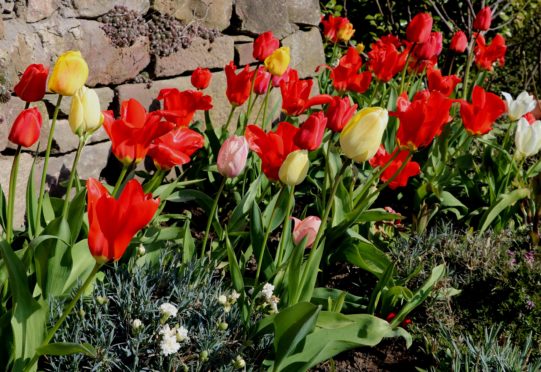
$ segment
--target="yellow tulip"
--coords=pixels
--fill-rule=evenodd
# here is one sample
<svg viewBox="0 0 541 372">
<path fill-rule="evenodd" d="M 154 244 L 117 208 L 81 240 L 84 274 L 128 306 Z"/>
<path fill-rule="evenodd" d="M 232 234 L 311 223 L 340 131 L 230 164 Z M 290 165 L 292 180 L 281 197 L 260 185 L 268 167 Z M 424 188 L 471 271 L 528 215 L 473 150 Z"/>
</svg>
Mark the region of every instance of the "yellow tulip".
<svg viewBox="0 0 541 372">
<path fill-rule="evenodd" d="M 339 41 L 348 42 L 351 38 L 355 32 L 355 29 L 353 29 L 353 25 L 349 22 L 339 29 L 337 33 L 337 37 Z"/>
<path fill-rule="evenodd" d="M 264 64 L 268 72 L 275 76 L 282 76 L 286 71 L 289 65 L 291 57 L 290 56 L 290 51 L 289 47 L 282 47 L 277 49 L 269 56 L 265 59 Z"/>
<path fill-rule="evenodd" d="M 362 43 L 358 43 L 355 48 L 356 48 L 356 49 L 358 53 L 362 53 L 365 49 L 365 45 Z"/>
<path fill-rule="evenodd" d="M 71 107 L 69 117 L 69 123 L 73 133 L 79 136 L 92 133 L 100 127 L 103 122 L 103 116 L 100 110 L 100 103 L 97 93 L 92 89 L 87 88 L 83 86 L 72 96 Z"/>
<path fill-rule="evenodd" d="M 305 150 L 296 150 L 298 151 L 291 152 L 286 158 L 279 170 L 279 177 L 282 182 L 287 185 L 292 186 L 300 184 L 305 178 L 307 174 L 309 166 L 308 152 Z"/>
<path fill-rule="evenodd" d="M 381 143 L 382 137 L 388 122 L 388 111 L 380 107 L 369 107 L 361 110 L 350 120 L 341 133 L 340 138 L 340 143 L 343 153 L 349 158 L 358 162 L 363 162 L 373 157 L 376 153 Z"/>
<path fill-rule="evenodd" d="M 69 51 L 64 53 L 58 58 L 48 82 L 48 86 L 49 90 L 63 96 L 72 96 L 87 82 L 89 70 L 86 62 L 79 51 Z"/>
</svg>

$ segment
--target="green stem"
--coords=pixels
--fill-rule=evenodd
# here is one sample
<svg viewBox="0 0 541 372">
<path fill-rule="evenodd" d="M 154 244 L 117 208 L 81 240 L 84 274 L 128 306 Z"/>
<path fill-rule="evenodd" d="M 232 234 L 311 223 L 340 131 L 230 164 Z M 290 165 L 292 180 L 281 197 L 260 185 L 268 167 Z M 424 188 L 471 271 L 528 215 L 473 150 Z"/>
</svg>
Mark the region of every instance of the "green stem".
<svg viewBox="0 0 541 372">
<path fill-rule="evenodd" d="M 473 51 L 473 47 L 474 39 L 472 35 L 468 48 L 468 56 L 466 66 L 465 75 L 463 83 L 463 94 L 462 98 L 467 100 L 468 87 L 470 71 L 472 63 Z"/>
<path fill-rule="evenodd" d="M 43 205 L 43 200 L 45 189 L 45 184 L 48 167 L 48 164 L 54 135 L 55 127 L 61 103 L 63 96 L 59 94 L 53 115 L 52 121 L 49 133 L 47 146 L 44 161 L 40 185 L 37 209 L 36 210 L 36 219 L 37 217 L 36 226 L 36 235 L 40 234 L 41 228 L 41 213 Z"/>
<path fill-rule="evenodd" d="M 371 105 L 373 100 L 375 97 L 378 89 L 380 85 L 381 84 L 379 80 L 377 80 L 373 91 L 369 101 L 368 102 L 369 107 Z"/>
<path fill-rule="evenodd" d="M 255 70 L 251 84 L 250 92 L 247 109 L 246 117 L 249 118 L 251 113 L 252 107 L 252 102 L 254 99 L 254 89 L 255 83 L 260 65 L 260 62 L 258 62 L 255 68 Z"/>
<path fill-rule="evenodd" d="M 121 185 L 130 167 L 130 165 L 126 165 L 124 164 L 120 174 L 115 185 L 115 186 L 111 195 L 116 198 Z"/>
<path fill-rule="evenodd" d="M 79 143 L 78 147 L 72 166 L 68 183 L 66 191 L 66 195 L 64 200 L 62 212 L 62 216 L 66 216 L 68 210 L 69 202 L 69 198 L 71 191 L 76 172 L 76 168 L 83 148 L 84 148 L 85 142 L 84 137 L 79 137 Z"/>
<path fill-rule="evenodd" d="M 147 193 L 153 192 L 161 183 L 165 175 L 165 171 L 160 168 L 158 168 L 151 179 L 144 185 L 144 192 Z"/>
<path fill-rule="evenodd" d="M 295 186 L 291 186 L 290 195 L 288 199 L 288 203 L 286 208 L 285 221 L 284 221 L 282 233 L 278 249 L 276 256 L 277 259 L 275 263 L 277 267 L 281 265 L 283 258 L 285 246 L 285 238 L 290 227 L 290 217 L 294 203 L 294 192 Z"/>
<path fill-rule="evenodd" d="M 68 305 L 63 312 L 60 318 L 55 324 L 53 328 L 49 331 L 46 337 L 41 345 L 42 347 L 48 345 L 51 340 L 56 332 L 71 312 L 83 293 L 84 293 L 94 277 L 99 270 L 102 264 L 96 263 L 92 271 L 81 287 L 80 287 L 75 296 Z M 36 353 L 24 370 L 26 371 L 30 371 L 38 360 L 40 356 Z"/>
<path fill-rule="evenodd" d="M 399 93 L 400 94 L 403 92 L 405 83 L 405 77 L 408 66 L 409 61 L 412 53 L 412 51 L 416 44 L 414 43 L 408 53 L 404 67 L 401 74 L 401 83 Z"/>
<path fill-rule="evenodd" d="M 264 131 L 266 127 L 266 116 L 267 112 L 268 104 L 269 97 L 272 86 L 271 82 L 272 80 L 272 78 L 271 78 L 268 85 L 264 101 L 263 110 L 262 126 L 261 126 Z"/>
<path fill-rule="evenodd" d="M 13 221 L 14 207 L 15 193 L 18 171 L 19 162 L 21 150 L 21 145 L 18 145 L 13 161 L 10 177 L 9 190 L 9 195 L 7 211 L 7 217 L 6 238 L 7 242 L 11 244 L 12 240 L 13 230 Z"/>
<path fill-rule="evenodd" d="M 233 116 L 235 110 L 237 106 L 236 105 L 232 105 L 228 117 L 225 127 L 227 131 L 229 128 L 229 126 Z"/>
<path fill-rule="evenodd" d="M 207 223 L 204 237 L 201 250 L 201 256 L 203 259 L 205 252 L 205 250 L 210 230 L 214 216 L 216 212 L 219 199 L 223 191 L 227 178 L 228 177 L 223 177 L 218 191 L 215 197 L 209 216 Z"/>
</svg>

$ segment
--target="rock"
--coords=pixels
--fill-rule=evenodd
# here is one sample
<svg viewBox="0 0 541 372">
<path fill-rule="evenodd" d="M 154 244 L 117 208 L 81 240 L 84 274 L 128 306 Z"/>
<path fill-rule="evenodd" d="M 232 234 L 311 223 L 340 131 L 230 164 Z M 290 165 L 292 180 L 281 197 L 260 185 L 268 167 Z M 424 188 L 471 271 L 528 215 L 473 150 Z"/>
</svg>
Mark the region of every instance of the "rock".
<svg viewBox="0 0 541 372">
<path fill-rule="evenodd" d="M 235 63 L 239 66 L 243 66 L 249 64 L 255 63 L 258 61 L 253 58 L 253 43 L 243 43 L 239 44 L 235 44 Z"/>
<path fill-rule="evenodd" d="M 234 49 L 233 38 L 226 36 L 216 38 L 213 42 L 200 38 L 194 39 L 191 45 L 185 49 L 181 49 L 177 52 L 165 57 L 156 57 L 156 60 L 154 72 L 156 76 L 161 77 L 180 75 L 185 72 L 194 70 L 198 67 L 209 68 L 222 68 L 234 58 Z"/>
<path fill-rule="evenodd" d="M 65 153 L 73 151 L 77 149 L 79 142 L 78 136 L 73 133 L 70 127 L 68 120 L 62 119 L 57 121 L 55 128 L 54 139 L 55 143 L 58 148 L 58 153 Z M 45 146 L 45 141 L 43 146 L 41 146 L 44 150 Z"/>
<path fill-rule="evenodd" d="M 288 14 L 288 9 L 287 0 L 276 0 L 272 1 L 264 0 L 237 0 L 235 6 L 235 11 L 237 16 L 240 20 L 240 31 L 248 32 L 257 35 L 270 30 L 280 39 L 292 33 L 296 29 L 289 23 Z"/>
<path fill-rule="evenodd" d="M 4 23 L 3 19 L 0 18 L 0 39 L 3 39 L 4 37 Z"/>
<path fill-rule="evenodd" d="M 229 27 L 232 13 L 233 0 L 154 0 L 152 6 L 153 9 L 163 14 L 168 14 L 187 23 L 194 21 L 198 21 L 210 28 L 214 28 L 221 31 Z"/>
<path fill-rule="evenodd" d="M 319 0 L 289 0 L 287 5 L 289 20 L 290 22 L 302 25 L 307 25 L 318 26 L 320 22 L 321 14 L 320 9 Z"/>
<path fill-rule="evenodd" d="M 298 31 L 282 40 L 282 45 L 290 47 L 291 57 L 291 66 L 299 71 L 300 78 L 301 77 L 313 76 L 318 65 L 325 64 L 325 56 L 323 50 L 323 45 L 320 33 L 317 28 L 313 28 L 307 32 L 302 31 Z"/>
<path fill-rule="evenodd" d="M 115 6 L 125 6 L 130 9 L 138 12 L 144 14 L 150 9 L 150 0 L 117 0 L 113 1 L 109 0 L 72 0 L 72 3 L 76 11 L 80 17 L 89 18 L 95 18 L 108 12 Z"/>
<path fill-rule="evenodd" d="M 47 18 L 53 14 L 53 12 L 57 10 L 60 4 L 58 0 L 27 0 L 26 15 L 26 21 L 30 23 L 39 21 L 43 19 Z"/>
</svg>

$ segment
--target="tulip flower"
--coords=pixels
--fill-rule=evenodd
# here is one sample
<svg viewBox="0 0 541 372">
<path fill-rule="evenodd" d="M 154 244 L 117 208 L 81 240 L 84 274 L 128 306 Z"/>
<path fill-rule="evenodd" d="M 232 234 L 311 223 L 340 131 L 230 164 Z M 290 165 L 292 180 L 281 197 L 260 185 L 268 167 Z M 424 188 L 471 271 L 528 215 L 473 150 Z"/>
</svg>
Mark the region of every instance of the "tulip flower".
<svg viewBox="0 0 541 372">
<path fill-rule="evenodd" d="M 286 158 L 279 169 L 279 177 L 280 181 L 286 185 L 293 186 L 300 184 L 306 177 L 308 170 L 309 166 L 309 162 L 308 153 L 306 150 L 297 150 L 288 154 Z"/>
<path fill-rule="evenodd" d="M 262 164 L 262 172 L 271 180 L 279 180 L 279 169 L 289 153 L 299 149 L 294 142 L 294 138 L 299 129 L 288 122 L 279 123 L 276 131 L 267 133 L 255 125 L 248 125 L 245 133 L 250 149 L 256 153 L 261 158 Z"/>
<path fill-rule="evenodd" d="M 433 19 L 429 13 L 418 13 L 409 23 L 406 29 L 406 37 L 410 42 L 415 43 L 425 43 L 429 39 L 431 32 L 433 23 Z"/>
<path fill-rule="evenodd" d="M 72 96 L 71 107 L 69 117 L 69 123 L 73 133 L 79 136 L 90 134 L 97 130 L 102 124 L 104 119 L 100 109 L 100 102 L 97 94 L 94 90 L 83 86 Z"/>
<path fill-rule="evenodd" d="M 253 58 L 261 62 L 264 62 L 266 58 L 270 56 L 275 50 L 279 48 L 280 43 L 278 39 L 274 37 L 273 33 L 271 31 L 267 31 L 260 35 L 256 38 L 253 44 Z"/>
<path fill-rule="evenodd" d="M 266 70 L 264 67 L 259 67 L 257 71 L 257 72 L 254 84 L 254 93 L 258 95 L 264 95 L 266 92 L 268 88 L 272 75 L 268 72 Z"/>
<path fill-rule="evenodd" d="M 345 23 L 338 29 L 337 36 L 338 41 L 346 42 L 346 43 L 351 39 L 355 32 L 355 29 L 353 29 L 353 26 L 349 21 Z"/>
<path fill-rule="evenodd" d="M 480 86 L 474 86 L 472 94 L 472 104 L 462 100 L 461 102 L 460 112 L 464 126 L 467 132 L 473 135 L 480 135 L 488 133 L 492 128 L 493 124 L 500 116 L 506 112 L 506 106 L 504 101 L 495 94 L 487 92 Z"/>
<path fill-rule="evenodd" d="M 254 72 L 249 71 L 249 66 L 245 66 L 243 70 L 237 75 L 235 72 L 237 68 L 232 60 L 225 68 L 227 83 L 226 95 L 231 105 L 235 106 L 239 106 L 243 104 L 249 98 L 251 90 L 251 80 L 253 76 Z"/>
<path fill-rule="evenodd" d="M 334 43 L 341 41 L 347 42 L 351 38 L 355 31 L 352 25 L 348 19 L 344 17 L 336 17 L 332 15 L 328 15 L 327 17 L 322 18 L 321 23 L 323 26 L 323 34 L 326 39 Z"/>
<path fill-rule="evenodd" d="M 302 114 L 309 108 L 316 105 L 327 104 L 332 101 L 332 97 L 325 94 L 309 98 L 313 83 L 312 79 L 303 80 L 299 79 L 297 71 L 292 69 L 289 74 L 289 80 L 281 82 L 280 87 L 282 98 L 282 110 L 291 116 L 297 116 Z"/>
<path fill-rule="evenodd" d="M 273 87 L 278 88 L 280 87 L 282 81 L 286 82 L 285 83 L 289 82 L 290 77 L 293 72 L 294 71 L 298 73 L 298 72 L 290 67 L 288 67 L 285 73 L 281 76 L 272 76 L 271 74 L 271 83 Z"/>
<path fill-rule="evenodd" d="M 42 100 L 45 94 L 47 77 L 48 75 L 48 70 L 43 64 L 31 64 L 26 69 L 20 79 L 19 83 L 14 87 L 14 91 L 17 96 L 24 101 L 29 102 L 34 102 Z"/>
<path fill-rule="evenodd" d="M 328 128 L 335 132 L 341 132 L 342 130 L 349 121 L 354 114 L 357 108 L 357 104 L 352 105 L 350 100 L 347 96 L 343 98 L 335 96 L 328 106 L 326 111 L 327 123 Z"/>
<path fill-rule="evenodd" d="M 507 114 L 510 120 L 513 121 L 519 120 L 521 117 L 534 110 L 537 103 L 534 97 L 531 95 L 529 95 L 525 90 L 518 95 L 515 101 L 510 94 L 506 92 L 502 92 L 506 102 L 507 110 Z"/>
<path fill-rule="evenodd" d="M 124 253 L 134 235 L 151 221 L 159 206 L 159 199 L 153 199 L 151 194 L 144 194 L 143 189 L 137 180 L 131 180 L 127 183 L 118 200 L 111 196 L 105 187 L 97 179 L 89 178 L 86 185 L 87 190 L 89 230 L 88 235 L 88 243 L 91 254 L 98 263 L 104 263 L 111 260 L 118 261 Z"/>
<path fill-rule="evenodd" d="M 212 75 L 209 69 L 205 68 L 197 67 L 194 71 L 191 76 L 191 83 L 196 89 L 201 90 L 205 89 L 209 86 L 212 76 Z"/>
<path fill-rule="evenodd" d="M 364 93 L 369 88 L 372 78 L 371 72 L 367 71 L 359 73 L 359 71 L 362 65 L 362 61 L 358 51 L 353 47 L 349 47 L 347 52 L 344 56 L 340 58 L 339 64 L 335 67 L 331 69 L 330 77 L 333 83 L 334 88 L 340 92 L 349 91 L 360 93 Z"/>
<path fill-rule="evenodd" d="M 473 29 L 480 31 L 487 31 L 490 27 L 492 19 L 492 11 L 489 6 L 486 6 L 480 10 L 477 14 L 473 22 Z"/>
<path fill-rule="evenodd" d="M 380 107 L 369 107 L 361 110 L 351 119 L 340 134 L 340 143 L 343 153 L 349 158 L 358 162 L 363 162 L 373 157 L 377 151 L 381 143 L 382 137 L 388 122 L 388 111 Z"/>
<path fill-rule="evenodd" d="M 448 97 L 455 91 L 456 85 L 463 80 L 456 75 L 442 76 L 441 70 L 430 67 L 427 70 L 428 89 L 432 92 L 433 91 L 439 91 L 444 95 Z"/>
<path fill-rule="evenodd" d="M 311 114 L 307 120 L 301 125 L 294 138 L 294 142 L 299 148 L 311 151 L 316 150 L 321 144 L 326 126 L 327 122 L 327 118 L 325 117 L 323 112 L 319 111 L 319 112 Z"/>
<path fill-rule="evenodd" d="M 224 177 L 233 178 L 238 176 L 245 168 L 249 149 L 248 143 L 245 137 L 233 135 L 224 141 L 218 154 L 217 163 L 218 172 Z"/>
<path fill-rule="evenodd" d="M 115 120 L 110 112 L 104 113 L 104 127 L 112 143 L 112 152 L 120 162 L 127 166 L 133 163 L 138 163 L 144 159 L 153 140 L 164 135 L 176 126 L 174 123 L 162 120 L 163 115 L 158 112 L 148 114 L 142 105 L 134 99 L 122 102 L 120 112 L 120 119 Z"/>
<path fill-rule="evenodd" d="M 397 148 L 392 154 L 388 154 L 383 146 L 381 146 L 376 154 L 369 162 L 372 167 L 383 166 L 388 163 L 393 156 L 395 156 L 397 151 L 400 151 L 400 152 L 385 170 L 380 177 L 382 182 L 386 182 L 391 179 L 404 163 L 408 156 L 409 152 L 406 150 L 401 151 Z M 409 178 L 420 174 L 420 167 L 419 163 L 409 160 L 408 159 L 407 163 L 398 175 L 389 183 L 389 187 L 394 190 L 399 187 L 406 187 Z"/>
<path fill-rule="evenodd" d="M 194 152 L 195 152 L 204 146 L 204 136 L 195 131 L 185 127 L 179 127 L 156 139 L 152 143 L 149 147 L 148 154 L 153 160 L 156 167 L 163 170 L 169 170 L 173 167 L 189 163 Z"/>
<path fill-rule="evenodd" d="M 24 110 L 17 116 L 12 126 L 8 136 L 8 140 L 17 145 L 24 147 L 30 147 L 38 141 L 40 134 L 42 123 L 42 117 L 40 111 L 35 107 Z"/>
<path fill-rule="evenodd" d="M 266 70 L 274 76 L 279 76 L 283 75 L 286 71 L 289 65 L 291 59 L 290 54 L 290 47 L 282 47 L 277 49 L 269 56 L 265 59 L 264 63 Z"/>
<path fill-rule="evenodd" d="M 321 225 L 321 219 L 316 216 L 309 216 L 302 220 L 292 217 L 294 224 L 292 236 L 294 244 L 298 246 L 306 236 L 305 248 L 310 248 L 313 244 L 317 235 L 317 233 Z"/>
<path fill-rule="evenodd" d="M 164 111 L 161 112 L 168 120 L 174 123 L 178 126 L 188 126 L 192 120 L 194 115 L 197 110 L 202 110 L 206 111 L 212 109 L 212 98 L 199 91 L 187 90 L 182 92 L 175 88 L 168 88 L 160 90 L 157 100 L 164 100 Z"/>
<path fill-rule="evenodd" d="M 495 36 L 490 44 L 486 44 L 485 38 L 479 34 L 476 38 L 476 45 L 474 50 L 475 62 L 478 68 L 492 72 L 494 63 L 498 63 L 500 67 L 504 65 L 505 61 L 505 55 L 507 48 L 504 37 L 499 34 Z"/>
<path fill-rule="evenodd" d="M 453 36 L 450 43 L 450 49 L 454 52 L 459 54 L 464 53 L 468 45 L 468 42 L 466 34 L 463 31 L 459 30 Z"/>
<path fill-rule="evenodd" d="M 515 136 L 516 154 L 518 158 L 525 158 L 537 154 L 541 148 L 541 121 L 537 120 L 530 124 L 526 118 L 520 118 L 518 121 Z"/>
<path fill-rule="evenodd" d="M 431 32 L 427 40 L 423 43 L 414 46 L 413 53 L 417 59 L 426 60 L 430 60 L 437 57 L 441 53 L 443 45 L 442 32 Z"/>
<path fill-rule="evenodd" d="M 371 50 L 368 54 L 369 58 L 368 64 L 369 68 L 380 82 L 388 82 L 397 74 L 403 70 L 410 50 L 406 47 L 401 53 L 399 50 L 401 43 L 397 37 L 389 35 L 381 38 L 374 43 L 371 44 Z"/>
<path fill-rule="evenodd" d="M 397 140 L 402 149 L 407 148 L 414 151 L 419 148 L 428 146 L 436 136 L 440 135 L 443 128 L 450 120 L 449 112 L 453 101 L 438 91 L 433 92 L 421 91 L 414 98 L 412 102 L 409 101 L 406 92 L 401 95 L 397 101 L 397 111 L 391 114 L 399 119 L 400 124 L 397 133 Z"/>
<path fill-rule="evenodd" d="M 58 58 L 48 82 L 48 87 L 50 91 L 63 96 L 72 96 L 87 82 L 89 70 L 86 62 L 79 51 L 69 51 L 64 53 Z"/>
</svg>

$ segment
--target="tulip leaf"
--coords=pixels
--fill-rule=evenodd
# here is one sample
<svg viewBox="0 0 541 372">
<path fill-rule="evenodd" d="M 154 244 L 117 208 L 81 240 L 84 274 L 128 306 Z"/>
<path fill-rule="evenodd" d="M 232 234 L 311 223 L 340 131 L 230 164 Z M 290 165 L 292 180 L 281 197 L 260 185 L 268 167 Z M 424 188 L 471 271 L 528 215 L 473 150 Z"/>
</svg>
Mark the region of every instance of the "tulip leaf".
<svg viewBox="0 0 541 372">
<path fill-rule="evenodd" d="M 37 157 L 35 157 L 31 167 L 30 173 L 28 177 L 28 181 L 26 191 L 26 217 L 28 225 L 28 232 L 30 237 L 34 237 L 36 232 L 37 220 L 37 211 L 38 197 L 37 192 L 35 188 L 34 177 L 34 172 L 35 164 Z M 4 198 L 3 191 L 1 197 Z M 5 204 L 5 198 L 4 201 Z"/>
<path fill-rule="evenodd" d="M 250 239 L 254 254 L 257 260 L 262 263 L 261 271 L 263 272 L 266 278 L 270 278 L 274 271 L 274 264 L 272 258 L 266 247 L 264 227 L 262 220 L 261 212 L 257 204 L 258 203 L 253 203 L 250 219 Z"/>
<path fill-rule="evenodd" d="M 241 270 L 237 259 L 230 242 L 229 237 L 226 230 L 225 234 L 226 242 L 226 247 L 229 265 L 229 269 L 232 279 L 233 287 L 238 293 L 243 294 L 244 292 L 244 282 Z"/>
<path fill-rule="evenodd" d="M 341 311 L 343 313 L 362 312 L 366 312 L 366 302 L 364 298 L 356 296 L 347 292 L 343 291 L 339 289 L 319 287 L 315 289 L 311 298 L 310 302 L 319 305 L 323 305 L 328 304 L 329 298 L 333 301 L 337 301 L 342 295 L 345 295 L 343 305 Z"/>
<path fill-rule="evenodd" d="M 342 245 L 340 252 L 340 255 L 344 257 L 348 262 L 373 274 L 380 279 L 391 263 L 391 262 L 387 255 L 367 240 L 363 240 L 354 242 L 348 238 Z"/>
<path fill-rule="evenodd" d="M 245 216 L 250 212 L 260 186 L 262 176 L 261 175 L 253 182 L 252 182 L 248 190 L 233 211 L 230 219 L 228 223 L 228 231 L 239 231 L 242 227 L 246 221 Z"/>
<path fill-rule="evenodd" d="M 76 242 L 82 227 L 85 212 L 86 204 L 86 188 L 83 188 L 77 193 L 70 203 L 69 208 L 67 219 L 70 228 L 71 236 L 71 243 L 73 244 Z"/>
<path fill-rule="evenodd" d="M 54 343 L 42 346 L 37 349 L 37 353 L 40 355 L 51 355 L 60 356 L 81 353 L 85 355 L 93 358 L 97 358 L 97 352 L 95 348 L 91 345 L 87 343 L 77 344 L 79 343 L 60 342 L 62 343 Z"/>
<path fill-rule="evenodd" d="M 499 197 L 497 202 L 490 207 L 485 213 L 482 218 L 482 224 L 480 230 L 481 233 L 485 231 L 491 224 L 501 213 L 505 209 L 513 205 L 519 200 L 529 197 L 530 193 L 529 188 L 520 188 L 522 189 L 517 189 L 509 193 L 504 194 Z"/>
<path fill-rule="evenodd" d="M 286 215 L 287 210 L 287 206 L 291 191 L 289 187 L 284 186 L 281 191 L 273 197 L 265 209 L 263 213 L 262 220 L 264 226 L 270 226 L 272 232 L 283 222 Z"/>
<path fill-rule="evenodd" d="M 63 286 L 62 293 L 68 293 L 72 291 L 75 286 L 81 283 L 82 278 L 88 277 L 94 266 L 96 261 L 90 252 L 87 238 L 74 244 L 72 248 L 68 250 L 71 257 L 72 265 L 68 276 Z"/>
<path fill-rule="evenodd" d="M 191 261 L 193 256 L 195 252 L 195 243 L 192 236 L 190 228 L 190 220 L 186 219 L 183 230 L 183 252 L 182 250 L 183 263 L 187 263 Z"/>
</svg>

